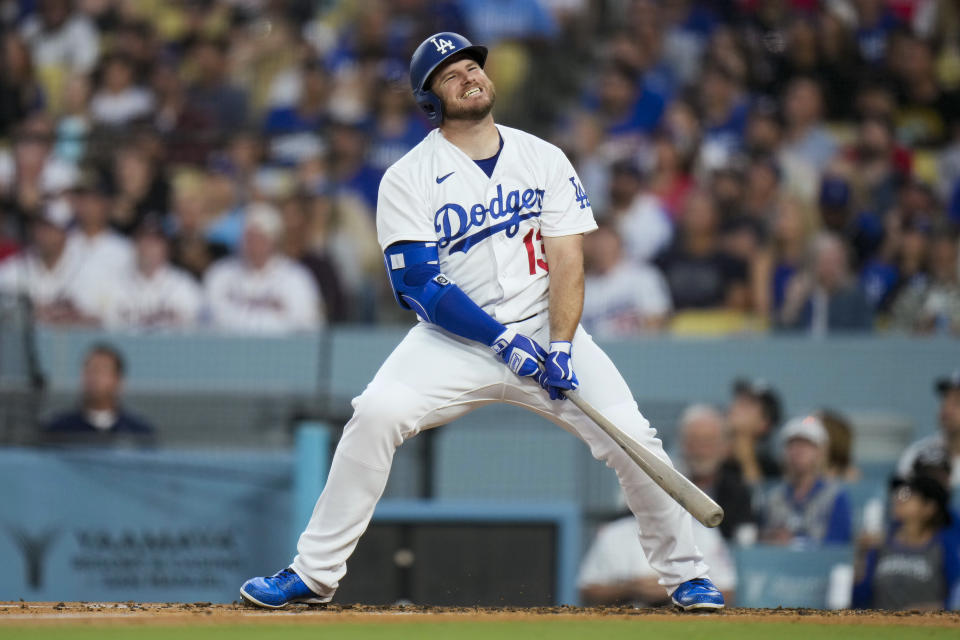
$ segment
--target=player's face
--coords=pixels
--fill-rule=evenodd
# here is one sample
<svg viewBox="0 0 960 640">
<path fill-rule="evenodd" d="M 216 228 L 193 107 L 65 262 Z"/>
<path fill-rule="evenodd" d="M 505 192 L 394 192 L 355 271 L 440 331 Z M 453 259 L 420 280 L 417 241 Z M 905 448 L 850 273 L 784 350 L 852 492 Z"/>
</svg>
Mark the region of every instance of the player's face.
<svg viewBox="0 0 960 640">
<path fill-rule="evenodd" d="M 483 120 L 491 111 L 495 102 L 495 91 L 492 83 L 478 63 L 470 58 L 462 58 L 442 67 L 435 75 L 431 84 L 433 92 L 442 100 L 444 120 Z"/>
</svg>

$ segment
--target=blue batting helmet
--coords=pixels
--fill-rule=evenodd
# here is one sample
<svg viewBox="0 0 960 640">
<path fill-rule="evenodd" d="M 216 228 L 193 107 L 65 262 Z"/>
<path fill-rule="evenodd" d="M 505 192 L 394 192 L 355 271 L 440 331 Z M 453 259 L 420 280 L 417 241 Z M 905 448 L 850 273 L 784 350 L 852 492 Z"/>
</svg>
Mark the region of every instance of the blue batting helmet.
<svg viewBox="0 0 960 640">
<path fill-rule="evenodd" d="M 431 122 L 438 124 L 443 121 L 442 104 L 440 98 L 430 90 L 428 85 L 431 75 L 442 63 L 455 54 L 464 52 L 471 56 L 483 67 L 487 57 L 487 47 L 474 45 L 462 35 L 451 32 L 440 32 L 424 40 L 413 53 L 410 64 L 410 78 L 412 90 L 417 103 Z"/>
</svg>

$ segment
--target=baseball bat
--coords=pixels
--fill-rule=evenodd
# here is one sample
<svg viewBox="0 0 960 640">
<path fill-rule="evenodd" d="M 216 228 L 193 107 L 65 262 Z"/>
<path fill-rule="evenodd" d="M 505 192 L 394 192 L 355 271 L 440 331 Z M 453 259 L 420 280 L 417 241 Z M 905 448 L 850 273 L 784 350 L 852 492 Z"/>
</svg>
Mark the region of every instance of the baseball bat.
<svg viewBox="0 0 960 640">
<path fill-rule="evenodd" d="M 577 390 L 564 391 L 564 395 L 578 407 L 618 444 L 629 457 L 656 483 L 682 507 L 701 523 L 710 528 L 718 526 L 722 522 L 724 515 L 723 509 L 691 481 L 640 443 L 624 432 L 581 396 Z"/>
</svg>

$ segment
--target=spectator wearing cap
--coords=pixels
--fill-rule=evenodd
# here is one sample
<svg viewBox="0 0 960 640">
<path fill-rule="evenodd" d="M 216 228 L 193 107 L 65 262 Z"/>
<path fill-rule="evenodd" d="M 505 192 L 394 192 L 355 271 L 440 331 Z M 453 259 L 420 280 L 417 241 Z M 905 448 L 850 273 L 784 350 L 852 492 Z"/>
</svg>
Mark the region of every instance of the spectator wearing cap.
<svg viewBox="0 0 960 640">
<path fill-rule="evenodd" d="M 764 379 L 740 379 L 735 381 L 732 390 L 732 400 L 727 412 L 726 419 L 732 440 L 732 445 L 728 465 L 739 471 L 747 485 L 756 485 L 765 479 L 769 480 L 780 477 L 780 467 L 769 450 L 768 445 L 771 433 L 779 423 L 781 414 L 781 402 L 778 392 Z"/>
<path fill-rule="evenodd" d="M 851 274 L 847 249 L 840 237 L 835 234 L 824 232 L 817 236 L 812 243 L 810 260 L 806 271 L 791 278 L 778 320 L 781 329 L 806 332 L 815 337 L 837 332 L 872 331 L 873 313 L 866 296 L 859 283 Z"/>
<path fill-rule="evenodd" d="M 931 451 L 943 451 L 952 459 L 952 473 L 950 483 L 954 489 L 960 487 L 960 368 L 949 375 L 936 380 L 934 388 L 940 399 L 939 419 L 940 427 L 939 432 L 915 442 L 906 449 L 898 462 L 897 473 L 902 477 L 908 476 L 918 458 L 932 455 Z"/>
<path fill-rule="evenodd" d="M 856 210 L 852 192 L 851 181 L 840 172 L 827 171 L 820 181 L 819 200 L 820 222 L 825 230 L 835 233 L 843 237 L 852 249 L 852 263 L 856 266 L 863 265 L 880 252 L 885 236 L 884 222 L 879 212 L 872 210 Z"/>
<path fill-rule="evenodd" d="M 740 528 L 746 525 L 753 527 L 754 533 L 756 520 L 752 505 L 752 492 L 744 482 L 738 466 L 729 463 L 730 445 L 729 428 L 720 412 L 712 406 L 703 404 L 692 404 L 685 409 L 679 421 L 680 456 L 678 467 L 702 490 L 712 497 L 724 509 L 724 519 L 718 529 L 727 540 L 736 538 Z"/>
<path fill-rule="evenodd" d="M 112 230 L 109 225 L 111 203 L 110 190 L 102 174 L 98 171 L 90 169 L 83 173 L 73 192 L 73 201 L 76 213 L 76 227 L 71 231 L 68 241 L 69 250 L 76 253 L 84 268 L 109 273 L 117 273 L 130 267 L 133 259 L 133 250 L 129 240 Z"/>
<path fill-rule="evenodd" d="M 930 334 L 937 333 L 960 336 L 960 275 L 958 271 L 958 254 L 960 250 L 956 233 L 951 230 L 944 230 L 934 234 L 930 242 L 929 264 L 924 278 L 917 278 L 898 294 L 892 305 L 892 327 L 915 334 Z"/>
<path fill-rule="evenodd" d="M 73 218 L 73 210 L 68 200 L 61 198 L 48 202 L 43 208 L 39 216 L 32 221 L 30 229 L 30 243 L 24 251 L 0 263 L 0 292 L 9 295 L 27 295 L 32 305 L 35 316 L 39 322 L 66 324 L 88 324 L 93 322 L 91 310 L 93 302 L 84 296 L 94 289 L 85 284 L 90 274 L 84 270 L 78 256 L 68 248 L 68 230 Z"/>
<path fill-rule="evenodd" d="M 321 306 L 316 286 L 309 272 L 302 266 L 279 253 L 279 245 L 284 231 L 281 216 L 272 205 L 258 202 L 247 207 L 242 246 L 239 256 L 226 258 L 214 264 L 207 272 L 204 283 L 206 302 L 213 326 L 219 329 L 232 332 L 274 334 L 314 330 L 322 325 Z"/>
<path fill-rule="evenodd" d="M 201 288 L 189 274 L 169 264 L 169 242 L 158 216 L 147 216 L 137 228 L 134 236 L 135 248 L 135 261 L 112 279 L 102 314 L 103 322 L 109 329 L 152 330 L 183 329 L 193 327 L 198 323 L 203 299 Z"/>
<path fill-rule="evenodd" d="M 156 430 L 150 423 L 125 409 L 121 401 L 126 365 L 123 355 L 114 347 L 105 343 L 97 343 L 89 349 L 83 363 L 81 399 L 79 408 L 55 416 L 41 427 L 41 442 L 48 444 L 77 444 L 94 445 L 132 443 L 140 445 L 154 444 Z"/>
<path fill-rule="evenodd" d="M 627 261 L 624 257 L 620 234 L 608 224 L 602 222 L 597 230 L 584 238 L 585 286 L 582 321 L 584 328 L 595 337 L 610 338 L 634 336 L 659 330 L 665 326 L 672 307 L 668 287 L 661 273 L 652 265 Z"/>
<path fill-rule="evenodd" d="M 761 539 L 774 545 L 850 543 L 852 525 L 850 499 L 841 484 L 828 478 L 825 472 L 827 459 L 828 434 L 821 421 L 815 416 L 791 419 L 784 427 L 780 436 L 784 449 L 784 480 L 765 493 L 761 518 Z"/>
<path fill-rule="evenodd" d="M 951 520 L 948 508 L 949 494 L 935 479 L 923 476 L 916 476 L 906 480 L 896 479 L 891 486 L 891 505 L 893 529 L 881 544 L 875 545 L 865 538 L 858 546 L 857 578 L 854 586 L 852 603 L 855 608 L 898 610 L 936 610 L 956 608 L 960 597 L 960 557 L 957 540 L 948 528 Z"/>
</svg>

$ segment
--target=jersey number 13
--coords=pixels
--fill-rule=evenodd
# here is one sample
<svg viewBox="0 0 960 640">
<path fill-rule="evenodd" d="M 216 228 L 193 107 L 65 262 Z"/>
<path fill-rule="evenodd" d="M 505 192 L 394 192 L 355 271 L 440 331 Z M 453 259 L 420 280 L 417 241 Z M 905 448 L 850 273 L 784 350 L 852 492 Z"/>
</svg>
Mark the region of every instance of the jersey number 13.
<svg viewBox="0 0 960 640">
<path fill-rule="evenodd" d="M 535 275 L 538 267 L 545 272 L 549 270 L 545 257 L 545 251 L 541 232 L 538 229 L 534 237 L 534 229 L 530 229 L 523 238 L 523 242 L 527 253 L 529 269 L 529 275 Z"/>
</svg>

